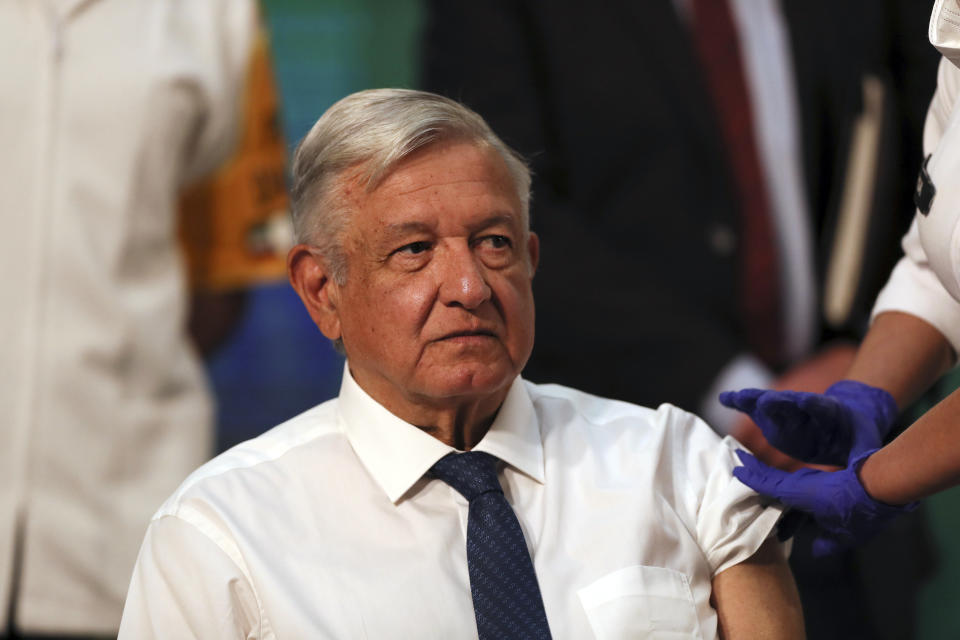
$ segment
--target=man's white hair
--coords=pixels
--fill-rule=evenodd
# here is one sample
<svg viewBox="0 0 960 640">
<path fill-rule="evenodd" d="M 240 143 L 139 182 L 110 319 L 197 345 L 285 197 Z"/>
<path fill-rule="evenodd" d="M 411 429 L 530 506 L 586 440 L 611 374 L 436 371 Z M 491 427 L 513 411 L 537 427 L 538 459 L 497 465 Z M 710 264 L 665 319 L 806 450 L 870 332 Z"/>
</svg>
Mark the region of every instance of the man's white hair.
<svg viewBox="0 0 960 640">
<path fill-rule="evenodd" d="M 501 141 L 478 114 L 453 100 L 429 92 L 401 89 L 376 89 L 357 92 L 342 99 L 330 107 L 315 124 L 295 150 L 293 162 L 292 208 L 294 228 L 298 241 L 315 247 L 327 262 L 334 280 L 343 285 L 346 279 L 346 261 L 342 244 L 342 236 L 351 212 L 342 191 L 345 181 L 358 179 L 368 192 L 376 188 L 401 160 L 421 148 L 446 140 L 463 140 L 494 149 L 505 163 L 521 201 L 523 229 L 529 227 L 530 170 L 522 157 Z"/>
</svg>

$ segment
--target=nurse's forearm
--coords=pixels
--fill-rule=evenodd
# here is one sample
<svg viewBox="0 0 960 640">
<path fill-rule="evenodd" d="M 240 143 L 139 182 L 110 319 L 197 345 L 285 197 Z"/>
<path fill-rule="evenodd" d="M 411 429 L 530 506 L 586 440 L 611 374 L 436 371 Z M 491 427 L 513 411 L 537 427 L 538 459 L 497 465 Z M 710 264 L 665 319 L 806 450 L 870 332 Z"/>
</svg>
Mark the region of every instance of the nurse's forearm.
<svg viewBox="0 0 960 640">
<path fill-rule="evenodd" d="M 916 316 L 899 312 L 885 312 L 876 317 L 856 356 L 846 377 L 884 389 L 890 393 L 901 410 L 916 399 L 925 391 L 951 366 L 954 357 L 952 348 L 944 336 L 931 325 Z"/>
<path fill-rule="evenodd" d="M 927 497 L 932 494 L 960 483 L 960 390 L 953 393 L 926 413 L 892 442 L 866 460 L 859 473 L 862 484 L 869 494 L 877 500 L 890 504 L 903 504 Z"/>
<path fill-rule="evenodd" d="M 923 498 L 960 480 L 960 395 L 956 392 L 921 418 L 895 440 L 872 456 L 861 467 L 859 476 L 867 492 L 877 500 L 890 504 L 903 504 Z M 898 312 L 886 312 L 876 318 L 862 344 L 846 377 L 889 391 L 901 409 L 915 400 L 952 364 L 954 355 L 948 342 L 938 330 L 918 317 Z"/>
</svg>

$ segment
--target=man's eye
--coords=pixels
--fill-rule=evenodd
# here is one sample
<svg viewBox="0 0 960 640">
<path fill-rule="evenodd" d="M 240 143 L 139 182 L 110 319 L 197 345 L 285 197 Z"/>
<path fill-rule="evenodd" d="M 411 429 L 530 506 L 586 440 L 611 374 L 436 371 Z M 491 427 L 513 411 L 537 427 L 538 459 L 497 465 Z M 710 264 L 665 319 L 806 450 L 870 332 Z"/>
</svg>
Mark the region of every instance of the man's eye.
<svg viewBox="0 0 960 640">
<path fill-rule="evenodd" d="M 425 252 L 431 248 L 431 244 L 426 241 L 419 241 L 410 243 L 399 248 L 394 253 L 403 253 L 411 255 L 416 255 Z"/>
<path fill-rule="evenodd" d="M 501 235 L 489 235 L 481 239 L 481 241 L 491 248 L 498 249 L 509 248 L 512 244 L 509 237 Z"/>
</svg>

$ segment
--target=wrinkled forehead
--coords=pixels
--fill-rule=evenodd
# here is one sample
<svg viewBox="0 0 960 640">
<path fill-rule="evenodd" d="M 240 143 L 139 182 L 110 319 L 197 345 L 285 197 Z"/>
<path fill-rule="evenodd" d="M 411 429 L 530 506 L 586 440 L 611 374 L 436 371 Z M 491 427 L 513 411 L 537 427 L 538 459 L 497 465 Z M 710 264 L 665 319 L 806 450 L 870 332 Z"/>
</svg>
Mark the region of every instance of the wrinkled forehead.
<svg viewBox="0 0 960 640">
<path fill-rule="evenodd" d="M 460 139 L 452 139 L 425 146 L 399 160 L 373 184 L 367 181 L 367 168 L 358 166 L 352 174 L 345 174 L 340 196 L 354 213 L 354 222 L 369 230 L 387 226 L 426 224 L 444 222 L 469 226 L 479 224 L 481 220 L 496 218 L 501 223 L 509 222 L 517 231 L 526 232 L 521 202 L 508 167 L 496 151 L 488 145 Z"/>
</svg>

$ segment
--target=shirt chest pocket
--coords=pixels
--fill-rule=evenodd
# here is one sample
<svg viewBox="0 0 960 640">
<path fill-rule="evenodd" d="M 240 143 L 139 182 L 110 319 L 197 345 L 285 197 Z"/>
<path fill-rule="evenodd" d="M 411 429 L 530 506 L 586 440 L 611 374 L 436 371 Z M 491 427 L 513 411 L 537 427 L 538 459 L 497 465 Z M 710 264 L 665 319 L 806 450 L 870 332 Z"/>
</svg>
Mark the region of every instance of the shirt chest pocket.
<svg viewBox="0 0 960 640">
<path fill-rule="evenodd" d="M 701 637 L 694 601 L 687 576 L 666 568 L 636 565 L 618 570 L 603 577 L 577 592 L 596 638 L 601 640 L 626 639 L 684 640 Z"/>
</svg>

